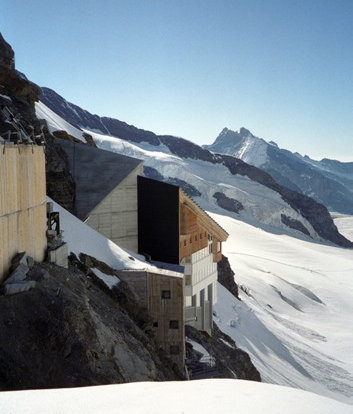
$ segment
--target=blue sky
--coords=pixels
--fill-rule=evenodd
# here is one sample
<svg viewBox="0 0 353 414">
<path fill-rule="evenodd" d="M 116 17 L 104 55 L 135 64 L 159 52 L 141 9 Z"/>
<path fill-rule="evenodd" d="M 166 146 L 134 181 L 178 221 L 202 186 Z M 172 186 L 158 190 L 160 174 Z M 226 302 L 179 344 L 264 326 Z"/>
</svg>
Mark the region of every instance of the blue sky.
<svg viewBox="0 0 353 414">
<path fill-rule="evenodd" d="M 38 84 L 52 88 L 67 99 L 94 113 L 113 117 L 160 134 L 171 134 L 183 137 L 200 144 L 212 143 L 223 127 L 237 130 L 244 125 L 256 135 L 276 142 L 279 146 L 319 159 L 325 157 L 353 161 L 353 1 L 337 0 L 250 0 L 246 1 L 208 0 L 101 0 L 41 1 L 0 0 L 0 31 L 16 52 L 16 67 Z"/>
</svg>

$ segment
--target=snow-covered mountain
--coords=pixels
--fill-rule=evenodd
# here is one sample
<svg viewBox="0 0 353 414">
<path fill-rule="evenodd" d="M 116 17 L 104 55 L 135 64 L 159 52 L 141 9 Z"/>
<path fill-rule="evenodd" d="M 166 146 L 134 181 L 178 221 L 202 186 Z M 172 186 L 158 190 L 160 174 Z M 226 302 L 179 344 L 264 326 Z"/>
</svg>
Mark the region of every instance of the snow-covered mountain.
<svg viewBox="0 0 353 414">
<path fill-rule="evenodd" d="M 349 214 L 353 214 L 353 163 L 344 163 L 334 160 L 324 159 L 320 161 L 313 160 L 308 157 L 279 148 L 273 141 L 268 142 L 253 135 L 249 130 L 242 128 L 238 131 L 234 131 L 224 128 L 212 145 L 204 145 L 204 148 L 216 153 L 232 155 L 266 171 L 279 183 L 287 187 L 312 197 L 317 201 L 325 205 L 329 210 Z"/>
<path fill-rule="evenodd" d="M 170 182 L 179 185 L 197 201 L 205 209 L 238 217 L 249 222 L 259 222 L 272 228 L 272 231 L 293 232 L 299 237 L 310 237 L 317 240 L 327 240 L 343 246 L 350 247 L 351 243 L 338 233 L 326 208 L 312 199 L 278 184 L 269 174 L 232 156 L 226 155 L 216 155 L 184 139 L 166 135 L 158 136 L 151 132 L 138 129 L 115 119 L 100 117 L 93 115 L 70 103 L 50 89 L 42 88 L 42 101 L 36 105 L 37 117 L 46 119 L 51 130 L 63 129 L 76 138 L 85 141 L 84 134 L 92 136 L 98 147 L 145 160 L 145 174 L 150 177 Z M 68 124 L 69 120 L 76 125 Z"/>
</svg>

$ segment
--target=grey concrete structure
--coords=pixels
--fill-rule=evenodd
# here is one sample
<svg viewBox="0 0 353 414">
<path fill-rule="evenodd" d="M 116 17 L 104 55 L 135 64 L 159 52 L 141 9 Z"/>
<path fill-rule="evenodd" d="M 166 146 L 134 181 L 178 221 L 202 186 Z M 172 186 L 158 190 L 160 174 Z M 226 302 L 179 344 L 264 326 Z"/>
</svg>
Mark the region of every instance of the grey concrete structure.
<svg viewBox="0 0 353 414">
<path fill-rule="evenodd" d="M 137 238 L 138 234 L 137 223 L 137 175 L 143 174 L 143 161 L 93 147 L 59 139 L 57 141 L 67 154 L 71 172 L 76 182 L 76 209 L 75 214 L 89 225 L 119 245 L 133 251 L 137 251 Z"/>
<path fill-rule="evenodd" d="M 68 248 L 67 243 L 63 243 L 63 244 L 56 248 L 51 250 L 48 250 L 48 261 L 62 267 L 67 268 L 68 268 Z"/>
</svg>

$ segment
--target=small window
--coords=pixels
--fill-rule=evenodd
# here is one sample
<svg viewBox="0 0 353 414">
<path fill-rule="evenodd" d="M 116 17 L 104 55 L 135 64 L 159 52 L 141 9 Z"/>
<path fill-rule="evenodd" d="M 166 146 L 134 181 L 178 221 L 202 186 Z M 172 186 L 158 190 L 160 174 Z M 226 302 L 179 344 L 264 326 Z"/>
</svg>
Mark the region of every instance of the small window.
<svg viewBox="0 0 353 414">
<path fill-rule="evenodd" d="M 184 246 L 186 246 L 187 242 L 188 241 L 184 240 Z"/>
<path fill-rule="evenodd" d="M 197 235 L 195 235 L 195 241 L 197 241 Z"/>
<path fill-rule="evenodd" d="M 156 322 L 153 322 L 153 327 L 158 327 L 158 321 L 154 321 Z"/>
<path fill-rule="evenodd" d="M 200 239 L 202 239 L 202 233 L 200 233 Z"/>
<path fill-rule="evenodd" d="M 190 237 L 190 243 L 192 243 L 192 237 Z"/>
<path fill-rule="evenodd" d="M 161 293 L 161 298 L 164 299 L 170 299 L 171 297 L 171 291 L 169 290 L 162 290 Z"/>
<path fill-rule="evenodd" d="M 171 345 L 170 348 L 170 354 L 173 355 L 178 355 L 180 353 L 179 346 L 180 345 Z"/>
<path fill-rule="evenodd" d="M 170 320 L 169 323 L 169 329 L 179 329 L 179 321 L 177 320 Z"/>
</svg>

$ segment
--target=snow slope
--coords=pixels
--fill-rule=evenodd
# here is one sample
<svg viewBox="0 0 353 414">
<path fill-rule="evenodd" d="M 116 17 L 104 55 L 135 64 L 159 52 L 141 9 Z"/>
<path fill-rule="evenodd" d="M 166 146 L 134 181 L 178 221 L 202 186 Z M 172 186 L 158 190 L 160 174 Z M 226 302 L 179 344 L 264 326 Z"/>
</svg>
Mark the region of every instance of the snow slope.
<svg viewBox="0 0 353 414">
<path fill-rule="evenodd" d="M 330 215 L 332 215 L 334 219 L 334 222 L 338 229 L 340 233 L 350 240 L 353 241 L 353 221 L 352 216 L 335 213 L 334 213 Z"/>
<path fill-rule="evenodd" d="M 59 130 L 65 130 L 69 134 L 78 139 L 84 142 L 86 142 L 82 135 L 82 131 L 75 127 L 71 125 L 71 124 L 64 120 L 44 104 L 40 101 L 35 103 L 35 107 L 36 115 L 38 119 L 45 119 L 48 124 L 49 131 L 52 132 Z"/>
<path fill-rule="evenodd" d="M 130 251 L 125 250 L 90 227 L 56 203 L 48 197 L 48 201 L 53 202 L 54 206 L 54 211 L 60 212 L 60 224 L 64 240 L 68 245 L 69 254 L 71 251 L 78 256 L 81 252 L 92 256 L 99 260 L 104 262 L 116 270 L 133 269 L 157 269 L 144 261 L 144 257 Z M 158 269 L 159 273 L 163 270 Z"/>
<path fill-rule="evenodd" d="M 210 414 L 218 413 L 227 414 L 333 414 L 347 414 L 352 413 L 352 407 L 311 393 L 273 385 L 237 380 L 209 380 L 177 382 L 147 382 L 79 388 L 6 392 L 0 393 L 0 413 L 5 414 L 69 414 L 107 414 L 118 413 L 141 414 L 193 414 L 197 413 Z"/>
<path fill-rule="evenodd" d="M 193 197 L 198 204 L 204 209 L 218 213 L 240 218 L 242 220 L 255 225 L 265 225 L 274 232 L 278 231 L 308 239 L 302 232 L 288 227 L 282 221 L 282 215 L 286 216 L 293 220 L 299 221 L 307 229 L 311 238 L 322 241 L 309 222 L 301 215 L 284 201 L 278 193 L 244 176 L 231 174 L 227 167 L 209 162 L 187 158 L 182 158 L 172 154 L 167 145 L 152 145 L 146 142 L 132 143 L 125 140 L 84 129 L 80 131 L 73 127 L 53 112 L 42 103 L 37 105 L 37 116 L 46 119 L 51 125 L 52 130 L 63 129 L 78 137 L 83 131 L 91 135 L 99 148 L 144 160 L 147 167 L 151 167 L 158 171 L 165 179 L 176 178 L 190 184 L 201 193 L 201 197 Z M 256 159 L 260 162 L 263 145 L 269 145 L 264 141 L 255 137 L 246 129 L 241 130 L 244 139 L 248 144 L 242 147 L 243 153 L 256 154 Z M 245 207 L 239 214 L 225 210 L 218 205 L 213 195 L 218 192 L 223 193 L 229 198 L 239 202 Z"/>
<path fill-rule="evenodd" d="M 215 321 L 221 329 L 235 340 L 238 346 L 248 352 L 264 381 L 308 390 L 353 404 L 353 280 L 353 250 L 313 243 L 284 235 L 269 233 L 260 228 L 220 215 L 212 215 L 215 220 L 231 234 L 222 251 L 228 257 L 235 274 L 236 282 L 240 284 L 241 302 L 235 299 L 227 290 L 220 286 L 218 292 L 218 302 L 215 308 Z"/>
<path fill-rule="evenodd" d="M 321 240 L 310 223 L 287 204 L 278 193 L 246 177 L 238 175 L 232 175 L 226 167 L 222 165 L 199 160 L 181 158 L 170 153 L 169 149 L 163 145 L 155 146 L 145 143 L 133 144 L 121 139 L 100 134 L 86 130 L 92 136 L 99 148 L 145 160 L 144 165 L 155 169 L 166 178 L 177 178 L 194 186 L 203 195 L 199 197 L 193 197 L 202 208 L 223 214 L 228 214 L 232 216 L 251 223 L 260 223 L 281 231 L 301 237 L 306 237 L 298 231 L 290 229 L 281 222 L 281 213 L 303 223 L 310 233 L 311 237 Z M 217 192 L 221 192 L 243 204 L 244 209 L 238 214 L 227 211 L 218 206 L 213 195 Z"/>
</svg>

